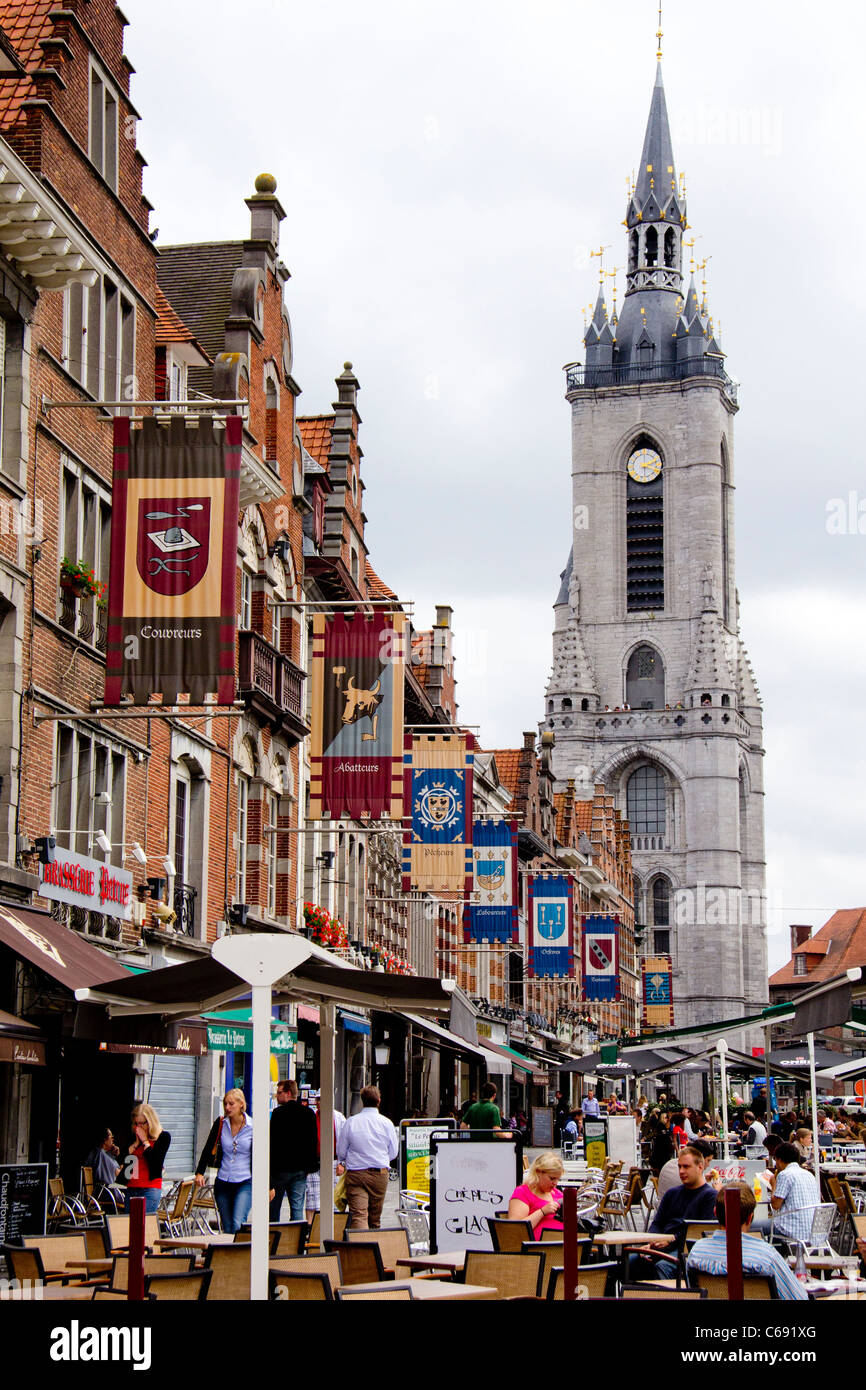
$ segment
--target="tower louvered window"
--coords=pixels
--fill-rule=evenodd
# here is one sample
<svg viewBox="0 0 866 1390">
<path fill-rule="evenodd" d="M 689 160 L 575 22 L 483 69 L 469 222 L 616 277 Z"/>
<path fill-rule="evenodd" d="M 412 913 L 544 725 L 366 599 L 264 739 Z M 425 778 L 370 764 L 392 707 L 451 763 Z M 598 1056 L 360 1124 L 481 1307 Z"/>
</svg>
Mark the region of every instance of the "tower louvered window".
<svg viewBox="0 0 866 1390">
<path fill-rule="evenodd" d="M 664 607 L 664 546 L 663 473 L 649 483 L 640 483 L 628 476 L 626 513 L 627 541 L 627 611 L 647 610 L 662 611 Z"/>
</svg>

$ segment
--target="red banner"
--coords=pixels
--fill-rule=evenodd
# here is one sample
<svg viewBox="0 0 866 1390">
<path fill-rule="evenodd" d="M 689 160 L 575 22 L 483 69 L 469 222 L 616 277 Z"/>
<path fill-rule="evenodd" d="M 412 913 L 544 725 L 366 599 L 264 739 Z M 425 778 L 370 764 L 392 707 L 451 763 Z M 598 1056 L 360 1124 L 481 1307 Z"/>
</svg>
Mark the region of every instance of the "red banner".
<svg viewBox="0 0 866 1390">
<path fill-rule="evenodd" d="M 318 613 L 314 618 L 312 677 L 311 794 L 310 817 L 315 820 L 325 817 L 358 819 L 363 817 L 400 819 L 402 815 L 403 715 L 406 619 L 404 613 L 359 613 L 329 617 Z"/>
<path fill-rule="evenodd" d="M 150 416 L 134 431 L 126 417 L 114 421 L 114 463 L 105 691 L 105 705 L 117 705 L 128 695 L 136 705 L 148 705 L 153 694 L 161 694 L 165 704 L 175 704 L 182 693 L 196 705 L 215 692 L 218 705 L 232 705 L 236 694 L 236 609 L 237 537 L 242 429 L 240 417 L 227 416 L 224 429 L 214 429 L 214 420 L 204 415 L 192 426 L 179 416 L 164 425 Z"/>
</svg>

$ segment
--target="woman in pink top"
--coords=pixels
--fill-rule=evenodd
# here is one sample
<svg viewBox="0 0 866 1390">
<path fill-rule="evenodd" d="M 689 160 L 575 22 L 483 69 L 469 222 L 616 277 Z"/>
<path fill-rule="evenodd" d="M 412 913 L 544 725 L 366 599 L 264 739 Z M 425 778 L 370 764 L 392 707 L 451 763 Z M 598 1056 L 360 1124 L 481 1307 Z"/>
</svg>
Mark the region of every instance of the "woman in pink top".
<svg viewBox="0 0 866 1390">
<path fill-rule="evenodd" d="M 508 1218 L 515 1220 L 529 1220 L 536 1234 L 545 1229 L 563 1230 L 563 1223 L 554 1216 L 562 1203 L 562 1194 L 557 1185 L 564 1171 L 562 1161 L 556 1153 L 548 1152 L 537 1156 L 526 1173 L 526 1181 L 515 1189 L 509 1201 Z"/>
</svg>

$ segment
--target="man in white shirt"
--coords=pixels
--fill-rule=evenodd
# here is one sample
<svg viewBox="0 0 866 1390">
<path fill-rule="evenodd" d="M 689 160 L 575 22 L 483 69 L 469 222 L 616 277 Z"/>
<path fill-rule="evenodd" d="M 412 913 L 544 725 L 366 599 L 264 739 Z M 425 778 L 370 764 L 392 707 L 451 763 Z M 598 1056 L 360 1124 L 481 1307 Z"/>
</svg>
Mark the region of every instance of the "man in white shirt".
<svg viewBox="0 0 866 1390">
<path fill-rule="evenodd" d="M 350 1230 L 379 1229 L 381 1221 L 381 1214 L 388 1185 L 390 1164 L 400 1151 L 397 1132 L 391 1121 L 378 1112 L 381 1096 L 377 1086 L 365 1086 L 361 1092 L 362 1110 L 345 1121 L 337 1143 L 337 1157 L 346 1169 L 346 1188 L 350 1217 Z"/>
<path fill-rule="evenodd" d="M 764 1144 L 767 1134 L 766 1127 L 751 1111 L 747 1111 L 744 1117 L 745 1122 L 748 1128 L 743 1141 L 747 1148 L 757 1148 L 759 1152 L 750 1154 L 747 1153 L 747 1157 L 765 1157 L 767 1152 Z"/>
<path fill-rule="evenodd" d="M 590 1087 L 587 1095 L 582 1102 L 582 1112 L 585 1117 L 596 1118 L 600 1116 L 600 1106 L 594 1088 Z"/>
</svg>

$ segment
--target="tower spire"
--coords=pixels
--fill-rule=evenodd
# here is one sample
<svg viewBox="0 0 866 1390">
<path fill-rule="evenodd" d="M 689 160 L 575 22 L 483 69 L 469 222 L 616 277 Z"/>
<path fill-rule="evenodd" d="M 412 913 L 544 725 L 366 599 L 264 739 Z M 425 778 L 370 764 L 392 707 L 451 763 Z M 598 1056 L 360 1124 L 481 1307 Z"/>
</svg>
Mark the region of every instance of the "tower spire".
<svg viewBox="0 0 866 1390">
<path fill-rule="evenodd" d="M 656 58 L 660 62 L 662 58 L 662 41 L 663 37 L 662 22 L 662 4 L 660 0 L 658 11 L 658 22 L 659 26 L 656 32 L 657 44 Z"/>
</svg>

